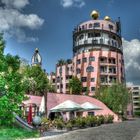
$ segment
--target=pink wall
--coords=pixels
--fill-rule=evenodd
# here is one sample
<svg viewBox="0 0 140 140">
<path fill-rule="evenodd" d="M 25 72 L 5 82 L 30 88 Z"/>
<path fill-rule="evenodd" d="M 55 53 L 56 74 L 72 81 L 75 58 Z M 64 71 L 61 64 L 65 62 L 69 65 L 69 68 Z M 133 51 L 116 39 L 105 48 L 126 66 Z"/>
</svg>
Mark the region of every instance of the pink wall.
<svg viewBox="0 0 140 140">
<path fill-rule="evenodd" d="M 114 115 L 114 121 L 117 122 L 118 120 L 118 116 L 108 108 L 105 104 L 98 100 L 94 98 L 86 96 L 79 95 L 75 95 L 61 94 L 52 93 L 48 93 L 48 103 L 47 101 L 48 110 L 49 110 L 59 104 L 67 100 L 71 100 L 79 104 L 82 104 L 86 102 L 89 102 L 102 108 L 102 110 L 97 110 L 93 111 L 95 112 L 95 115 L 106 115 L 111 114 L 109 115 Z M 86 115 L 86 113 L 83 114 Z"/>
</svg>

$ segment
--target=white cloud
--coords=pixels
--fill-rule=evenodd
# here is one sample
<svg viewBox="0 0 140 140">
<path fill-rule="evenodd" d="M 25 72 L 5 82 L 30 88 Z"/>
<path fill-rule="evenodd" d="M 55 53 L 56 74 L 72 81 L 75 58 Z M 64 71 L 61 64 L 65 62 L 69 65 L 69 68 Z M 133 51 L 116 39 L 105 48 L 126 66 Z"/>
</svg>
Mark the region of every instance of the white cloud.
<svg viewBox="0 0 140 140">
<path fill-rule="evenodd" d="M 1 7 L 0 8 L 0 32 L 3 32 L 7 34 L 12 37 L 16 37 L 18 41 L 22 42 L 35 41 L 37 40 L 37 38 L 31 37 L 27 37 L 25 32 L 24 29 L 25 28 L 32 30 L 37 29 L 42 26 L 42 25 L 44 22 L 45 21 L 38 16 L 39 15 L 33 14 L 23 14 L 21 11 L 21 9 L 25 7 L 30 2 L 27 0 L 3 0 L 0 2 L 4 5 Z"/>
<path fill-rule="evenodd" d="M 29 0 L 1 0 L 3 4 L 6 4 L 4 5 L 8 8 L 9 7 L 11 7 L 19 9 L 25 7 L 28 3 L 29 5 Z"/>
<path fill-rule="evenodd" d="M 137 84 L 138 82 L 140 85 L 140 40 L 136 39 L 134 39 L 130 41 L 124 40 L 123 38 L 124 57 L 125 62 L 126 76 L 128 82 L 133 82 Z"/>
<path fill-rule="evenodd" d="M 84 0 L 61 0 L 61 5 L 65 8 L 72 7 L 72 6 L 81 8 L 81 6 L 82 8 L 85 4 Z"/>
</svg>

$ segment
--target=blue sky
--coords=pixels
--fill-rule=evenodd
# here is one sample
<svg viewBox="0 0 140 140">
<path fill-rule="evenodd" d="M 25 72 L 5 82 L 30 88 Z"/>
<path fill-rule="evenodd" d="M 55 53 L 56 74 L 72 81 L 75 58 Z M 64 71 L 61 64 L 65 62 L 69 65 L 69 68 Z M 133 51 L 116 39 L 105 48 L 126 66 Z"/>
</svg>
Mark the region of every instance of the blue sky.
<svg viewBox="0 0 140 140">
<path fill-rule="evenodd" d="M 0 6 L 1 4 L 0 13 L 0 31 L 5 32 L 6 46 L 5 53 L 10 53 L 14 55 L 18 55 L 26 59 L 30 62 L 34 51 L 37 46 L 43 59 L 43 67 L 48 73 L 55 70 L 55 65 L 58 59 L 65 58 L 63 59 L 72 58 L 72 32 L 74 27 L 81 22 L 85 21 L 90 19 L 90 12 L 95 9 L 99 11 L 101 20 L 104 16 L 108 15 L 114 20 L 120 17 L 122 24 L 122 37 L 124 38 L 123 42 L 126 49 L 124 51 L 125 55 L 126 69 L 127 82 L 132 82 L 140 85 L 140 76 L 134 75 L 131 73 L 139 74 L 140 70 L 140 64 L 139 60 L 140 56 L 140 14 L 140 1 L 138 0 L 89 0 L 0 0 Z"/>
</svg>

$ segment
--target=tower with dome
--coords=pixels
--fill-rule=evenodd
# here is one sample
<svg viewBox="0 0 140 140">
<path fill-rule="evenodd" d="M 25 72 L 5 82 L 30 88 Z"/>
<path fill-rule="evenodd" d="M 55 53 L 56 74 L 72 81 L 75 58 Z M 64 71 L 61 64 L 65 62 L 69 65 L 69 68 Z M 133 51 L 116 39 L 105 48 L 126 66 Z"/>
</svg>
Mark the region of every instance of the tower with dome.
<svg viewBox="0 0 140 140">
<path fill-rule="evenodd" d="M 40 49 L 36 48 L 31 60 L 31 65 L 34 66 L 42 66 L 42 58 L 39 52 L 39 50 Z"/>
<path fill-rule="evenodd" d="M 124 61 L 123 56 L 123 49 L 121 35 L 121 26 L 119 17 L 115 22 L 109 16 L 105 16 L 104 19 L 99 19 L 100 15 L 98 11 L 95 10 L 91 12 L 91 17 L 92 19 L 79 24 L 74 28 L 73 35 L 73 56 L 71 64 L 67 63 L 62 65 L 56 65 L 56 82 L 57 92 L 68 93 L 69 93 L 68 84 L 69 80 L 72 76 L 76 76 L 81 80 L 83 89 L 82 92 L 85 93 L 88 88 L 89 95 L 94 95 L 96 89 L 103 85 L 110 85 L 115 82 L 124 83 L 125 81 Z"/>
</svg>

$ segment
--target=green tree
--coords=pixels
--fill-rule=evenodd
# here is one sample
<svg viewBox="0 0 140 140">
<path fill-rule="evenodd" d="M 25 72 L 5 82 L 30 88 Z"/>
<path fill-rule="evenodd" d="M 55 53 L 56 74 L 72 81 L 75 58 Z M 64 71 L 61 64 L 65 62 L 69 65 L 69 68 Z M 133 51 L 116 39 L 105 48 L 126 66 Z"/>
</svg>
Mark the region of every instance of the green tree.
<svg viewBox="0 0 140 140">
<path fill-rule="evenodd" d="M 80 80 L 76 77 L 73 76 L 72 79 L 69 80 L 69 85 L 70 93 L 73 94 L 80 94 L 82 90 L 82 84 Z"/>
<path fill-rule="evenodd" d="M 106 104 L 111 110 L 118 114 L 124 115 L 123 114 L 125 113 L 127 106 L 129 102 L 129 93 L 125 85 L 119 83 L 115 83 L 110 86 L 101 87 L 96 93 L 96 98 L 100 100 Z"/>
<path fill-rule="evenodd" d="M 5 43 L 3 39 L 2 35 L 0 35 L 0 125 L 12 125 L 14 118 L 13 112 L 17 113 L 18 115 L 20 112 L 19 105 L 21 104 L 24 98 L 24 94 L 25 92 L 24 87 L 24 83 L 20 80 L 22 80 L 22 75 L 18 72 L 20 65 L 20 60 L 18 56 L 13 56 L 9 54 L 5 55 L 4 54 Z"/>
<path fill-rule="evenodd" d="M 26 89 L 27 93 L 35 95 L 41 95 L 41 96 L 45 94 L 43 93 L 48 91 L 48 83 L 49 83 L 46 73 L 42 70 L 40 66 L 27 66 L 23 72 L 24 74 L 25 75 L 23 80 L 26 81 Z"/>
</svg>

